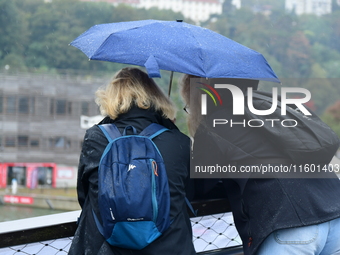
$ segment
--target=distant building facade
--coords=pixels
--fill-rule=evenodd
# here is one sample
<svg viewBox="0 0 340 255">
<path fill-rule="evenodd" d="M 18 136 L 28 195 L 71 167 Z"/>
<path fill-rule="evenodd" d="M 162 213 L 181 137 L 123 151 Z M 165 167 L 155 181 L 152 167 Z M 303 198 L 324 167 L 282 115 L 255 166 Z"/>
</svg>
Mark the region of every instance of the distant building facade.
<svg viewBox="0 0 340 255">
<path fill-rule="evenodd" d="M 222 3 L 218 0 L 161 0 L 157 1 L 149 0 L 141 0 L 141 8 L 149 9 L 150 8 L 155 7 L 160 9 L 171 10 L 175 12 L 181 12 L 184 17 L 192 20 L 198 23 L 205 21 L 209 19 L 210 15 L 217 14 L 219 15 L 222 14 Z"/>
<path fill-rule="evenodd" d="M 217 14 L 217 15 L 222 14 L 222 8 L 224 0 L 156 0 L 158 1 L 152 0 L 82 0 L 80 1 L 97 2 L 106 2 L 111 3 L 114 5 L 125 4 L 130 5 L 137 8 L 142 8 L 149 9 L 154 7 L 163 10 L 170 10 L 182 13 L 184 17 L 192 20 L 197 23 L 203 22 L 209 19 L 210 15 Z M 232 4 L 237 8 L 241 8 L 241 0 L 232 0 Z"/>
<path fill-rule="evenodd" d="M 241 0 L 232 0 L 232 5 L 235 6 L 236 10 L 237 9 L 241 8 Z M 224 2 L 224 1 L 225 0 L 221 1 Z"/>
<path fill-rule="evenodd" d="M 84 124 L 81 128 L 81 118 L 94 116 L 98 116 L 99 112 L 98 106 L 94 102 L 94 95 L 95 91 L 98 87 L 107 83 L 109 79 L 96 79 L 77 76 L 35 75 L 36 74 L 13 75 L 0 74 L 0 162 L 52 162 L 59 165 L 74 166 L 78 165 L 82 142 L 85 133 Z"/>
<path fill-rule="evenodd" d="M 285 6 L 286 10 L 290 11 L 294 11 L 297 15 L 306 14 L 314 14 L 318 16 L 324 15 L 332 12 L 332 0 L 286 0 L 285 2 Z"/>
</svg>

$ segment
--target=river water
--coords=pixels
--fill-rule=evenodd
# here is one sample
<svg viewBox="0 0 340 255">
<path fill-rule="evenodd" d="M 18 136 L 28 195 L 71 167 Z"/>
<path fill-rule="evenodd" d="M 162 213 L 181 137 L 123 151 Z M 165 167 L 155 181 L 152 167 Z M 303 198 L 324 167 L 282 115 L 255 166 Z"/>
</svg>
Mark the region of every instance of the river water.
<svg viewBox="0 0 340 255">
<path fill-rule="evenodd" d="M 66 211 L 58 210 L 46 209 L 17 206 L 9 205 L 5 204 L 7 205 L 0 205 L 0 222 L 8 221 L 26 218 L 41 216 L 45 215 L 54 214 L 65 212 Z"/>
</svg>

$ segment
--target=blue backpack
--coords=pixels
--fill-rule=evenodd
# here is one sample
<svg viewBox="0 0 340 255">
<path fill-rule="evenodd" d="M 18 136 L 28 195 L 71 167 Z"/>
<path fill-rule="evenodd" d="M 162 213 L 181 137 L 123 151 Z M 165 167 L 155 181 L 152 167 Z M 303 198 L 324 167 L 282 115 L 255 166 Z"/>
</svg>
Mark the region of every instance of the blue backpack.
<svg viewBox="0 0 340 255">
<path fill-rule="evenodd" d="M 94 211 L 93 213 L 97 227 L 108 243 L 114 246 L 131 249 L 142 249 L 159 237 L 170 225 L 170 196 L 167 175 L 163 159 L 158 149 L 152 139 L 168 129 L 158 124 L 154 123 L 145 128 L 139 135 L 133 126 L 127 126 L 122 135 L 114 124 L 110 124 L 98 125 L 105 135 L 109 142 L 101 158 L 98 173 L 98 187 L 99 191 L 98 198 L 99 209 L 102 221 L 101 224 Z M 126 135 L 129 129 L 133 131 L 133 135 Z"/>
</svg>

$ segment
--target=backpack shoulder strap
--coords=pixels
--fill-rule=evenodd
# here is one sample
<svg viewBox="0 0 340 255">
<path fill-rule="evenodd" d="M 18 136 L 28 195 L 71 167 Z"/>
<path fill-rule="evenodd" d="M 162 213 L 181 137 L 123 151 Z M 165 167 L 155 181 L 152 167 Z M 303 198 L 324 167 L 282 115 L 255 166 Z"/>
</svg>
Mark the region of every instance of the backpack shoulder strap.
<svg viewBox="0 0 340 255">
<path fill-rule="evenodd" d="M 116 126 L 116 125 L 112 123 L 110 124 L 106 124 L 98 125 L 98 126 L 102 131 L 108 140 L 110 142 L 116 138 L 122 136 L 120 132 Z"/>
<path fill-rule="evenodd" d="M 147 127 L 140 133 L 141 136 L 145 136 L 151 139 L 153 139 L 155 137 L 168 130 L 168 129 L 161 125 L 156 123 L 152 123 Z"/>
</svg>

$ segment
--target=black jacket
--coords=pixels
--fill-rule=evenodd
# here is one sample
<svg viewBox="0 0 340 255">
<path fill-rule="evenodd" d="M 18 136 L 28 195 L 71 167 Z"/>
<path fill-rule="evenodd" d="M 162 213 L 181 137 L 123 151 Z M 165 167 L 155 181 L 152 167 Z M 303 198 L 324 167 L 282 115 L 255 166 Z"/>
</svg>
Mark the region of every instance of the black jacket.
<svg viewBox="0 0 340 255">
<path fill-rule="evenodd" d="M 310 225 L 325 222 L 340 217 L 340 181 L 334 173 L 333 178 L 316 179 L 312 178 L 307 179 L 269 178 L 232 178 L 232 175 L 222 181 L 231 206 L 236 227 L 243 242 L 244 255 L 253 255 L 267 236 L 274 231 L 280 229 Z M 218 162 L 230 163 L 246 161 L 250 162 L 253 159 L 263 160 L 274 158 L 284 158 L 278 144 L 273 144 L 255 128 L 241 125 L 218 125 L 212 130 L 207 129 L 207 125 L 203 125 L 197 130 L 194 141 L 194 157 L 204 165 L 214 165 Z M 231 110 L 224 109 L 222 113 L 217 111 L 215 115 L 211 114 L 207 122 L 215 118 L 232 119 L 236 122 L 242 123 L 244 117 L 233 115 Z M 204 180 L 204 191 L 208 192 L 213 189 L 219 180 Z M 213 133 L 218 134 L 218 136 L 211 135 Z"/>
<path fill-rule="evenodd" d="M 165 164 L 168 176 L 170 192 L 170 216 L 174 219 L 169 229 L 160 237 L 144 249 L 140 250 L 130 250 L 111 246 L 106 242 L 97 229 L 92 213 L 92 208 L 98 216 L 99 215 L 98 208 L 98 167 L 101 156 L 108 142 L 104 135 L 98 126 L 94 126 L 86 131 L 79 164 L 77 189 L 79 202 L 82 208 L 82 212 L 72 244 L 69 251 L 70 255 L 80 255 L 84 254 L 88 255 L 97 254 L 114 255 L 118 254 L 155 255 L 163 254 L 176 255 L 187 255 L 196 254 L 194 248 L 192 241 L 192 233 L 190 220 L 187 211 L 185 200 L 187 184 L 189 183 L 189 165 L 190 139 L 179 131 L 177 127 L 168 119 L 164 119 L 159 113 L 151 110 L 145 110 L 134 107 L 127 113 L 121 115 L 114 121 L 107 117 L 99 124 L 114 122 L 117 127 L 122 131 L 127 125 L 133 125 L 139 133 L 150 124 L 155 123 L 160 124 L 171 130 L 165 132 L 153 139 L 162 154 Z"/>
</svg>

